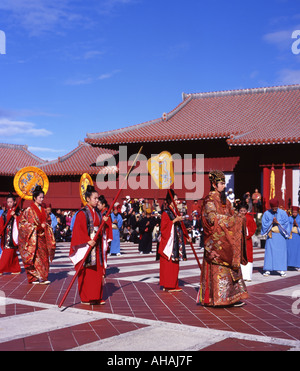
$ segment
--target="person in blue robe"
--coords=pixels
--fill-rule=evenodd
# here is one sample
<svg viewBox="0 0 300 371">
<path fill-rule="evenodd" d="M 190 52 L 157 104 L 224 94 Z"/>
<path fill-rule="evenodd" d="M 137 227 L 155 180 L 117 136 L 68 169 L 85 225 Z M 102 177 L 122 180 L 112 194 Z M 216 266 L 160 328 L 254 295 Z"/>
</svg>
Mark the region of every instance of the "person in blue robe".
<svg viewBox="0 0 300 371">
<path fill-rule="evenodd" d="M 267 210 L 263 215 L 262 219 L 261 236 L 267 236 L 265 247 L 264 268 L 264 276 L 269 276 L 271 271 L 279 271 L 280 276 L 285 276 L 287 268 L 287 240 L 290 235 L 290 226 L 287 213 L 283 210 L 279 209 L 279 202 L 276 198 L 269 201 L 271 209 Z"/>
<path fill-rule="evenodd" d="M 121 255 L 120 250 L 120 232 L 122 227 L 123 221 L 122 217 L 118 210 L 118 206 L 114 206 L 113 212 L 111 213 L 112 227 L 113 235 L 113 239 L 111 242 L 110 251 L 110 255 L 117 255 L 117 256 Z"/>
<path fill-rule="evenodd" d="M 300 221 L 299 208 L 294 206 L 293 208 L 292 206 L 292 214 L 289 218 L 290 228 L 291 232 L 290 237 L 287 241 L 287 264 L 289 267 L 293 267 L 297 269 L 298 270 L 300 270 Z"/>
</svg>

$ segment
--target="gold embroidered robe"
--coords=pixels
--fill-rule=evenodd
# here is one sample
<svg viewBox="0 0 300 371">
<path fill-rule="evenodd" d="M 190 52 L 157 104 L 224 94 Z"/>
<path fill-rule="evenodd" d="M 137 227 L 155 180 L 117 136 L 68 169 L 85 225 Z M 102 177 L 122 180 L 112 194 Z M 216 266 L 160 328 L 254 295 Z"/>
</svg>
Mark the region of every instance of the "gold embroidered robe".
<svg viewBox="0 0 300 371">
<path fill-rule="evenodd" d="M 197 303 L 210 306 L 219 306 L 230 305 L 248 297 L 247 291 L 242 276 L 240 265 L 247 263 L 246 252 L 246 243 L 245 218 L 240 217 L 232 208 L 230 203 L 227 199 L 226 205 L 222 205 L 220 193 L 216 191 L 211 191 L 204 201 L 202 212 L 202 219 L 204 234 L 204 244 L 205 248 L 200 280 L 200 287 L 197 298 Z"/>
</svg>

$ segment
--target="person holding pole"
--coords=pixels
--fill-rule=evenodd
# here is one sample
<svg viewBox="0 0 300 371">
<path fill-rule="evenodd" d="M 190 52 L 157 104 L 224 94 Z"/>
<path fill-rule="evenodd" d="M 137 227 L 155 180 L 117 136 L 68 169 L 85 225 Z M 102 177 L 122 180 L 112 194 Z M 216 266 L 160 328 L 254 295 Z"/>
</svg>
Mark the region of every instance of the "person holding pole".
<svg viewBox="0 0 300 371">
<path fill-rule="evenodd" d="M 83 253 L 81 258 L 76 262 L 78 262 L 76 266 L 76 271 L 73 277 L 58 306 L 60 308 L 63 304 L 70 291 L 71 288 L 79 274 L 79 272 L 83 269 L 85 261 L 93 248 L 93 243 L 89 243 L 91 244 L 86 244 L 87 249 L 83 249 Z M 140 153 L 141 153 L 143 146 L 141 146 L 139 152 L 138 152 L 132 165 L 126 175 L 119 190 L 118 190 L 117 194 L 114 199 L 114 200 L 108 210 L 106 215 L 110 215 L 113 206 L 116 202 L 122 190 L 125 185 L 130 174 L 135 165 Z M 102 233 L 103 228 L 107 221 L 108 216 L 105 216 L 100 223 L 98 230 L 90 241 L 92 242 L 92 240 L 96 242 Z M 95 200 L 95 204 L 97 205 L 98 201 Z M 72 248 L 72 241 L 71 246 Z"/>
<path fill-rule="evenodd" d="M 163 288 L 164 291 L 172 292 L 181 291 L 183 290 L 179 287 L 178 277 L 179 273 L 179 260 L 187 260 L 185 246 L 185 237 L 182 229 L 181 222 L 183 221 L 183 217 L 176 214 L 173 199 L 176 203 L 177 197 L 173 189 L 172 189 L 167 192 L 166 201 L 167 206 L 163 211 L 161 219 L 161 239 L 159 244 L 158 253 L 160 257 L 160 284 Z"/>
<path fill-rule="evenodd" d="M 77 271 L 79 264 L 85 256 L 89 248 L 92 248 L 83 265 L 78 273 L 78 288 L 80 297 L 82 304 L 92 305 L 99 304 L 106 304 L 102 297 L 103 295 L 104 256 L 103 247 L 103 236 L 101 231 L 99 238 L 94 239 L 102 220 L 102 217 L 97 208 L 96 209 L 99 199 L 99 195 L 93 186 L 88 185 L 86 190 L 85 197 L 87 204 L 77 213 L 73 230 L 69 256 Z M 108 221 L 108 216 L 103 216 L 104 223 Z"/>
</svg>

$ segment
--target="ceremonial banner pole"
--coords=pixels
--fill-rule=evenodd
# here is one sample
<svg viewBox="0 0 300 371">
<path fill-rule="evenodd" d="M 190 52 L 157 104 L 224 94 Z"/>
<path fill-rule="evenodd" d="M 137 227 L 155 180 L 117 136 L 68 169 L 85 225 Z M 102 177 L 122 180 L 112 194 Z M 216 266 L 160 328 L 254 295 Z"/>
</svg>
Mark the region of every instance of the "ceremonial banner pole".
<svg viewBox="0 0 300 371">
<path fill-rule="evenodd" d="M 86 259 L 91 251 L 93 247 L 91 246 L 90 245 L 84 257 L 80 262 L 74 276 L 73 277 L 61 301 L 58 306 L 60 308 L 63 304 L 67 296 L 77 277 L 84 264 Z M 139 155 L 141 152 L 143 147 L 142 145 L 131 167 L 127 173 L 121 186 L 118 192 L 110 206 L 108 210 L 106 215 L 109 215 L 121 192 L 132 170 L 135 165 Z M 92 240 L 97 241 L 99 234 L 101 231 L 104 225 L 105 221 L 103 219 L 98 230 L 96 234 Z"/>
<path fill-rule="evenodd" d="M 176 214 L 179 215 L 178 209 L 172 194 L 170 190 L 170 186 L 174 183 L 174 173 L 172 165 L 173 159 L 172 161 L 172 156 L 168 151 L 163 151 L 158 155 L 149 159 L 148 162 L 148 170 L 154 181 L 159 189 L 168 189 L 172 202 L 173 202 Z M 195 250 L 192 242 L 189 242 L 197 262 L 200 269 L 200 271 L 202 267 Z M 184 224 L 182 220 L 181 226 L 184 233 L 188 238 L 188 233 Z"/>
</svg>

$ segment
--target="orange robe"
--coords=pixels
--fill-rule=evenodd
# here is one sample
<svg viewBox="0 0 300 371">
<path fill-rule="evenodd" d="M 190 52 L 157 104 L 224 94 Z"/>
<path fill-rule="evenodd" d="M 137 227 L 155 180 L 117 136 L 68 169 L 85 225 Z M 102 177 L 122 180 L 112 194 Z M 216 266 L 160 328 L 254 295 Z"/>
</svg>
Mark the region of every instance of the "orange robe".
<svg viewBox="0 0 300 371">
<path fill-rule="evenodd" d="M 19 223 L 19 251 L 26 271 L 28 282 L 30 283 L 37 281 L 43 282 L 48 280 L 49 266 L 54 257 L 56 245 L 52 227 L 46 222 L 47 220 L 46 213 L 44 208 L 39 209 L 33 201 L 30 206 L 22 214 Z M 45 228 L 42 228 L 42 224 L 46 224 Z"/>
<path fill-rule="evenodd" d="M 211 191 L 204 201 L 202 213 L 202 218 L 204 233 L 204 242 L 205 248 L 200 280 L 200 287 L 197 298 L 197 303 L 210 306 L 219 306 L 230 305 L 248 297 L 246 287 L 242 277 L 241 264 L 247 264 L 246 253 L 246 224 L 245 219 L 238 216 L 233 210 L 228 199 L 225 206 L 221 201 L 220 193 L 216 191 Z"/>
</svg>

